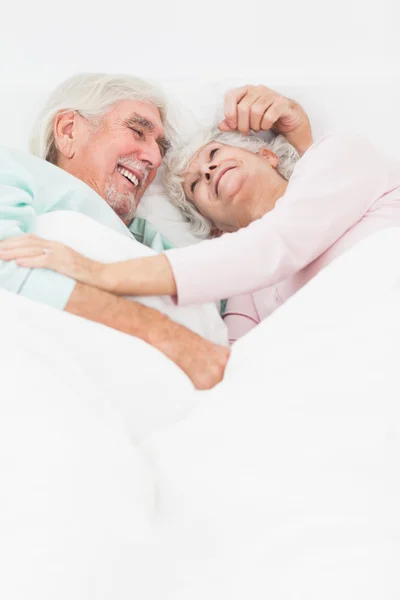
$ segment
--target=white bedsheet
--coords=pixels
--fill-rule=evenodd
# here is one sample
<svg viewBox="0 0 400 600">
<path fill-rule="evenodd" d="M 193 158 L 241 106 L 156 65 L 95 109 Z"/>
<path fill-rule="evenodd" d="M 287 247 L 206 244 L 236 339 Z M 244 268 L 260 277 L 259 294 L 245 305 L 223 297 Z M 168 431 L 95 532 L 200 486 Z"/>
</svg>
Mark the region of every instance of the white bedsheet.
<svg viewBox="0 0 400 600">
<path fill-rule="evenodd" d="M 242 599 L 307 600 L 399 600 L 400 522 L 398 507 L 400 503 L 400 385 L 398 371 L 400 351 L 400 231 L 393 229 L 371 236 L 332 264 L 254 331 L 237 343 L 224 382 L 209 392 L 194 392 L 186 377 L 159 353 L 138 340 L 3 292 L 0 296 L 1 365 L 0 434 L 0 597 L 9 600 L 119 599 L 164 600 Z M 147 423 L 140 433 L 155 432 L 137 446 L 133 428 L 151 402 L 157 423 Z M 157 397 L 156 377 L 173 393 Z"/>
</svg>

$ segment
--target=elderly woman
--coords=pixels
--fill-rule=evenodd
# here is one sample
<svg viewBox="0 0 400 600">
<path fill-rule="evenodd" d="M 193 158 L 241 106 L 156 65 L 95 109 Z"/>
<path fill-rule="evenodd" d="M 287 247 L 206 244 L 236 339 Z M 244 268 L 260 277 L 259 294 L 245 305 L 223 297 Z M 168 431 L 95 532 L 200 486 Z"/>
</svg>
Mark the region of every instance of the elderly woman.
<svg viewBox="0 0 400 600">
<path fill-rule="evenodd" d="M 309 128 L 283 130 L 288 117 L 288 110 L 277 120 L 265 119 L 269 109 L 255 122 L 251 104 L 244 125 L 238 102 L 235 123 L 225 120 L 219 128 L 225 131 L 211 131 L 169 156 L 166 180 L 172 200 L 193 224 L 195 229 L 209 229 L 212 238 L 186 248 L 174 249 L 158 256 L 109 265 L 94 263 L 66 248 L 44 240 L 32 240 L 38 256 L 22 260 L 19 264 L 52 268 L 75 278 L 118 294 L 168 294 L 176 296 L 178 304 L 189 304 L 228 298 L 226 317 L 232 341 L 266 317 L 336 257 L 373 232 L 390 226 L 400 226 L 400 168 L 398 164 L 380 154 L 369 142 L 357 136 L 343 135 L 325 136 L 306 149 L 310 143 Z M 286 133 L 286 139 L 278 135 L 267 141 L 230 132 L 242 118 L 241 129 L 269 129 L 271 120 L 276 132 Z M 296 137 L 301 160 L 291 144 Z"/>
</svg>

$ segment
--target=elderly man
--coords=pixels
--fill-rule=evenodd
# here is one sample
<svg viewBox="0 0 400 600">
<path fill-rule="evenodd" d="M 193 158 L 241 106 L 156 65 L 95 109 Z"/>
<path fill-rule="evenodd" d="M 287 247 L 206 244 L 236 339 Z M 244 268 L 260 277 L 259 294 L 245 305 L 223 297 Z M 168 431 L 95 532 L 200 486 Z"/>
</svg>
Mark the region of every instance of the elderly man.
<svg viewBox="0 0 400 600">
<path fill-rule="evenodd" d="M 131 222 L 141 197 L 154 178 L 168 145 L 164 131 L 166 107 L 163 95 L 158 89 L 144 81 L 133 77 L 101 74 L 76 75 L 63 83 L 53 92 L 36 123 L 31 142 L 31 149 L 39 158 L 12 150 L 0 150 L 0 240 L 32 232 L 38 216 L 54 211 L 67 210 L 77 211 L 124 235 L 132 236 L 127 227 Z M 0 287 L 111 327 L 139 338 L 156 347 L 179 366 L 200 390 L 211 387 L 222 378 L 229 354 L 228 349 L 205 340 L 154 309 L 107 293 L 44 269 L 34 270 L 18 267 L 15 262 L 0 261 Z"/>
</svg>

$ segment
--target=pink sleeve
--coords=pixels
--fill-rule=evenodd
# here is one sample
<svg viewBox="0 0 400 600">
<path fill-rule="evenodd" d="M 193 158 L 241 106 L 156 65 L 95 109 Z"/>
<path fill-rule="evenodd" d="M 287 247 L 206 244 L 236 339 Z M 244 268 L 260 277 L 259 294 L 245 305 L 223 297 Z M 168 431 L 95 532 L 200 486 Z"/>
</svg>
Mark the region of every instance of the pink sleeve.
<svg viewBox="0 0 400 600">
<path fill-rule="evenodd" d="M 233 233 L 184 248 L 171 250 L 166 253 L 172 268 L 177 286 L 178 303 L 182 305 L 212 301 L 228 298 L 276 284 L 302 269 L 325 251 L 362 217 L 369 208 L 385 191 L 388 181 L 388 161 L 366 140 L 358 136 L 342 135 L 331 135 L 320 139 L 306 152 L 297 165 L 284 195 L 277 203 L 274 209 L 247 227 Z"/>
<path fill-rule="evenodd" d="M 255 305 L 252 294 L 248 293 L 228 299 L 223 317 L 228 329 L 229 340 L 230 344 L 234 342 L 256 326 L 261 321 Z"/>
</svg>

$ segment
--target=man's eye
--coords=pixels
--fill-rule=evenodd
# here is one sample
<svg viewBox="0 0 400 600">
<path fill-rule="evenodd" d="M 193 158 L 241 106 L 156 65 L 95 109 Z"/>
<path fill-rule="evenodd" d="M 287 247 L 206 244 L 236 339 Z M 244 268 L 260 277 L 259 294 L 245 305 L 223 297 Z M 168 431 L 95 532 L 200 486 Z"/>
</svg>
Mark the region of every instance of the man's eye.
<svg viewBox="0 0 400 600">
<path fill-rule="evenodd" d="M 218 148 L 213 148 L 215 149 L 211 150 L 210 155 L 210 162 L 211 162 L 215 154 L 218 150 Z"/>
<path fill-rule="evenodd" d="M 139 138 L 143 138 L 144 136 L 143 131 L 140 130 L 135 128 L 130 128 L 135 134 L 139 136 Z"/>
<path fill-rule="evenodd" d="M 164 158 L 167 152 L 167 147 L 161 144 L 158 145 L 160 151 L 161 157 Z"/>
<path fill-rule="evenodd" d="M 198 180 L 195 181 L 191 184 L 190 189 L 193 195 L 194 191 L 194 190 L 198 182 Z"/>
</svg>

